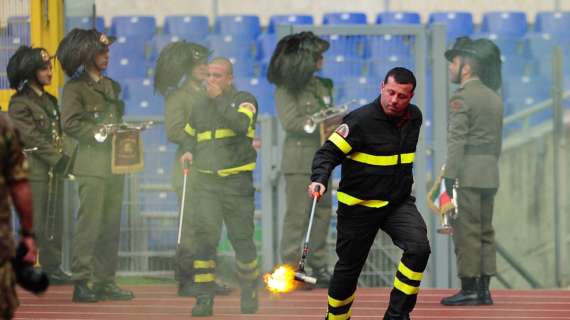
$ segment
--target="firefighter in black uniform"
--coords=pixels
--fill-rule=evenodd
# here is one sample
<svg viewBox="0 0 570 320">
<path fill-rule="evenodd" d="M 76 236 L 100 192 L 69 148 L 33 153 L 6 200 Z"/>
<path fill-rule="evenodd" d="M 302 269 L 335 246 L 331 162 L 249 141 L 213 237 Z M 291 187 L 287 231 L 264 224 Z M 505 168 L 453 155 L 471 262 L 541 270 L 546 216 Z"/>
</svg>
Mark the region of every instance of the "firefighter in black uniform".
<svg viewBox="0 0 570 320">
<path fill-rule="evenodd" d="M 245 314 L 255 313 L 258 309 L 257 285 L 259 274 L 256 248 L 253 240 L 254 232 L 254 192 L 252 172 L 256 164 L 256 152 L 252 145 L 258 108 L 256 99 L 249 93 L 236 90 L 232 84 L 233 80 L 232 63 L 224 58 L 215 58 L 208 66 L 207 92 L 210 99 L 209 103 L 194 106 L 190 112 L 189 121 L 186 131 L 190 137 L 187 152 L 181 157 L 192 162 L 190 190 L 190 201 L 193 207 L 191 218 L 195 222 L 190 226 L 195 238 L 192 249 L 195 255 L 194 264 L 194 279 L 197 289 L 197 302 L 192 311 L 192 316 L 211 316 L 213 312 L 213 300 L 215 292 L 215 273 L 217 250 L 223 223 L 225 223 L 230 241 L 236 253 L 236 267 L 241 289 L 241 312 Z"/>
<path fill-rule="evenodd" d="M 324 193 L 330 174 L 335 166 L 342 163 L 342 173 L 338 193 L 337 254 L 339 259 L 335 267 L 328 293 L 328 310 L 326 319 L 350 319 L 358 278 L 379 229 L 383 230 L 391 237 L 394 244 L 404 251 L 397 270 L 388 308 L 383 319 L 410 319 L 410 313 L 415 305 L 423 272 L 427 264 L 430 250 L 426 226 L 415 204 L 415 199 L 411 194 L 413 179 L 413 163 L 423 115 L 418 107 L 410 103 L 416 83 L 413 73 L 407 69 L 397 67 L 388 72 L 381 86 L 381 96 L 374 101 L 352 112 L 345 117 L 343 122 L 316 153 L 313 161 L 311 181 L 308 190 L 311 195 L 318 185 L 320 194 Z"/>
</svg>

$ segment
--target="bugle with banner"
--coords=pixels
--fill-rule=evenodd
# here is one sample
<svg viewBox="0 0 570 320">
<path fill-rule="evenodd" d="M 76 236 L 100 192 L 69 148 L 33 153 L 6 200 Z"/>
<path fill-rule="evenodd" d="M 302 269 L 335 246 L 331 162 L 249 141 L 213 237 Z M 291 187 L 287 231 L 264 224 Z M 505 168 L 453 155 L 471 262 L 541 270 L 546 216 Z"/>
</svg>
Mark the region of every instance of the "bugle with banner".
<svg viewBox="0 0 570 320">
<path fill-rule="evenodd" d="M 309 117 L 305 123 L 303 128 L 306 133 L 313 133 L 316 129 L 318 125 L 319 129 L 321 140 L 323 144 L 333 131 L 341 124 L 344 117 L 348 112 L 350 106 L 357 103 L 354 99 L 348 103 L 330 108 L 327 108 L 315 113 Z"/>
<path fill-rule="evenodd" d="M 427 195 L 427 199 L 428 205 L 432 211 L 440 217 L 440 226 L 436 231 L 441 234 L 451 235 L 453 234 L 452 219 L 456 218 L 458 214 L 457 196 L 458 180 L 456 179 L 453 186 L 453 190 L 447 190 L 443 176 L 445 168 L 445 163 L 441 169 L 439 174 L 432 187 Z"/>
<path fill-rule="evenodd" d="M 140 135 L 140 132 L 149 128 L 153 125 L 153 121 L 148 121 L 137 124 L 130 124 L 126 123 L 116 124 L 107 124 L 102 126 L 95 134 L 95 139 L 101 143 L 105 142 L 110 135 L 112 136 L 112 155 L 111 172 L 114 174 L 120 174 L 135 173 L 144 169 L 144 157 L 143 142 Z"/>
</svg>

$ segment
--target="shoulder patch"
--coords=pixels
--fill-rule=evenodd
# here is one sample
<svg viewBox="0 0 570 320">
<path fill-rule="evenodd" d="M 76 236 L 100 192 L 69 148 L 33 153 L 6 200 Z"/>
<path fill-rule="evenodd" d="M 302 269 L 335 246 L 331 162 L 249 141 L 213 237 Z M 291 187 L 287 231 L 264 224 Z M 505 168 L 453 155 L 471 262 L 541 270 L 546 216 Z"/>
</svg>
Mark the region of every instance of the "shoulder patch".
<svg viewBox="0 0 570 320">
<path fill-rule="evenodd" d="M 248 110 L 254 113 L 256 113 L 256 108 L 253 103 L 248 102 L 244 102 L 240 104 L 238 108 L 239 109 L 243 108 Z"/>
<path fill-rule="evenodd" d="M 463 106 L 463 100 L 461 99 L 455 99 L 449 102 L 450 106 L 450 107 L 453 112 L 458 112 Z"/>
<path fill-rule="evenodd" d="M 335 132 L 344 138 L 348 138 L 347 137 L 349 134 L 349 128 L 347 124 L 346 123 L 342 123 L 335 131 Z"/>
</svg>

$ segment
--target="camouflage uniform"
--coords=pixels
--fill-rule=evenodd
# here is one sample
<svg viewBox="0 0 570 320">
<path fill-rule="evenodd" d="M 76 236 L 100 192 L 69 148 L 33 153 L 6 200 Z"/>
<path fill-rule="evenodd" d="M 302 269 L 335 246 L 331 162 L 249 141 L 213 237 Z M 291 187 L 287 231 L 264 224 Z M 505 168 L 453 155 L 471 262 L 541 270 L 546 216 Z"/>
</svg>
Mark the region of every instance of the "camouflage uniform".
<svg viewBox="0 0 570 320">
<path fill-rule="evenodd" d="M 0 178 L 0 317 L 7 319 L 11 318 L 19 304 L 15 289 L 16 280 L 12 266 L 11 260 L 14 256 L 15 252 L 13 237 L 11 230 L 10 189 L 10 184 L 27 179 L 27 165 L 14 130 L 5 115 L 1 113 L 0 118 L 0 158 L 3 164 L 2 175 Z"/>
</svg>

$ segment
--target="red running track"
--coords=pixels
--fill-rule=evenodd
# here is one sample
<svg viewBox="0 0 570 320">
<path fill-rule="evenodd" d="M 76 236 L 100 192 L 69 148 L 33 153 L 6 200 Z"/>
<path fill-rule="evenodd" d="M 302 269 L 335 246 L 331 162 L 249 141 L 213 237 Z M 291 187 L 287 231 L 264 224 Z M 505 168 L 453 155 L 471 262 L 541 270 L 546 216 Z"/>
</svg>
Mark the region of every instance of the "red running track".
<svg viewBox="0 0 570 320">
<path fill-rule="evenodd" d="M 72 286 L 53 286 L 42 297 L 36 297 L 20 290 L 21 305 L 14 319 L 162 319 L 166 320 L 177 319 L 189 319 L 194 299 L 177 297 L 175 285 L 137 285 L 129 287 L 135 292 L 136 298 L 132 301 L 123 302 L 119 301 L 79 304 L 71 302 Z M 448 289 L 425 289 L 420 292 L 417 306 L 411 315 L 414 320 L 454 319 L 469 320 L 505 320 L 509 319 L 524 320 L 538 319 L 559 320 L 570 320 L 570 290 L 493 290 L 492 294 L 495 302 L 494 306 L 464 307 L 445 307 L 439 304 L 440 298 L 455 292 Z M 311 291 L 299 291 L 279 296 L 273 296 L 265 291 L 260 296 L 260 311 L 253 315 L 240 315 L 238 291 L 229 296 L 216 298 L 214 306 L 214 316 L 205 319 L 258 319 L 287 320 L 323 319 L 326 308 L 327 291 L 321 288 Z M 353 309 L 353 320 L 364 320 L 381 319 L 387 304 L 390 289 L 380 288 L 363 288 L 358 290 Z"/>
</svg>

